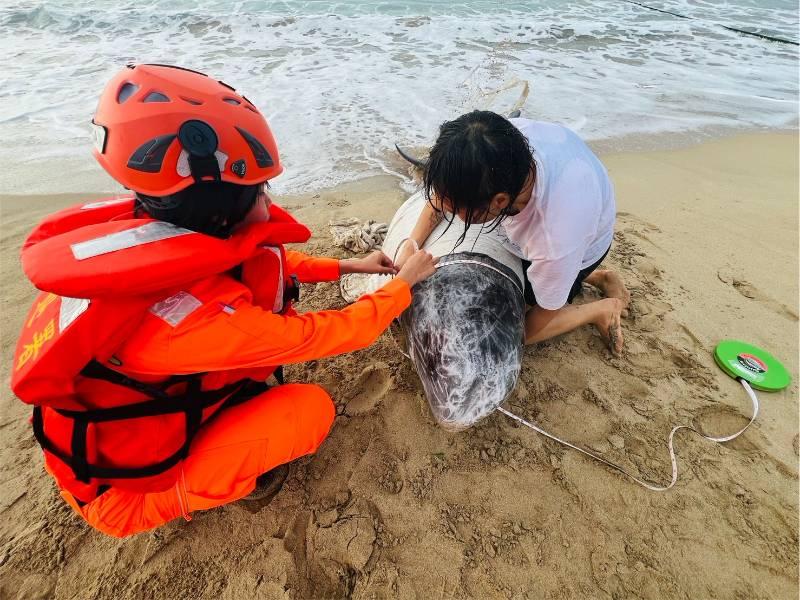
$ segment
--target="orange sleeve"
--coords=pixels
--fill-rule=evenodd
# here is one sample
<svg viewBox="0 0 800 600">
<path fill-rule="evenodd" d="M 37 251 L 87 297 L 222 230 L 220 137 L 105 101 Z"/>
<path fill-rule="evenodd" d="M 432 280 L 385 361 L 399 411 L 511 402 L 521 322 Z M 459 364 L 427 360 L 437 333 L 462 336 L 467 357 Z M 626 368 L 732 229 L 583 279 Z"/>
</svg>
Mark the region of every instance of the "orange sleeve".
<svg viewBox="0 0 800 600">
<path fill-rule="evenodd" d="M 318 257 L 312 257 L 296 251 L 292 251 L 287 249 L 286 254 L 288 273 L 296 275 L 299 281 L 303 283 L 312 283 L 326 281 L 336 281 L 340 276 L 339 260 L 337 259 Z"/>
<path fill-rule="evenodd" d="M 411 294 L 408 283 L 400 279 L 394 279 L 372 294 L 366 295 L 342 310 L 330 310 L 291 315 L 275 314 L 255 306 L 244 300 L 237 301 L 230 307 L 234 312 L 218 311 L 195 321 L 191 327 L 175 329 L 169 339 L 163 370 L 174 374 L 272 366 L 307 361 L 362 349 L 370 345 L 410 304 Z"/>
</svg>

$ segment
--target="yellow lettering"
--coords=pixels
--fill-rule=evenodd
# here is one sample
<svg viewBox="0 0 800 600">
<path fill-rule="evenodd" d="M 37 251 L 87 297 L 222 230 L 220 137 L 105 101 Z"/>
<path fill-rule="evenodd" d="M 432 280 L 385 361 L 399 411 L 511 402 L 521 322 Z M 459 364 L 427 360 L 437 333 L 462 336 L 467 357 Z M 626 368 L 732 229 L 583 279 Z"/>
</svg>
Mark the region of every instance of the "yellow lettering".
<svg viewBox="0 0 800 600">
<path fill-rule="evenodd" d="M 40 350 L 43 345 L 54 337 L 55 331 L 55 320 L 51 319 L 43 329 L 33 334 L 32 342 L 28 344 L 24 344 L 24 348 L 22 353 L 19 357 L 15 371 L 21 369 L 29 360 L 37 358 Z"/>
<path fill-rule="evenodd" d="M 46 308 L 54 301 L 59 297 L 56 294 L 50 293 L 37 303 L 36 307 L 31 311 L 31 315 L 25 327 L 31 327 L 33 321 L 43 314 Z"/>
</svg>

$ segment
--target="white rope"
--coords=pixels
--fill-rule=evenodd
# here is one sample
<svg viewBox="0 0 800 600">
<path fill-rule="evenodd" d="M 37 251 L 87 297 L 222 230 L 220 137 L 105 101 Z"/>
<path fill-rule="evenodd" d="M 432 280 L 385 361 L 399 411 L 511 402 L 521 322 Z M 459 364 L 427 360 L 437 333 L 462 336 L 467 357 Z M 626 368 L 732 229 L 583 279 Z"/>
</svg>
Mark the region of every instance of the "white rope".
<svg viewBox="0 0 800 600">
<path fill-rule="evenodd" d="M 489 110 L 495 99 L 503 92 L 515 88 L 513 87 L 521 86 L 520 96 L 508 112 L 509 113 L 522 108 L 528 97 L 530 89 L 529 81 L 514 78 L 504 86 L 485 92 L 481 92 L 481 96 L 486 99 L 486 103 L 484 109 Z"/>
<path fill-rule="evenodd" d="M 719 437 L 707 436 L 689 425 L 681 425 L 673 427 L 668 438 L 668 446 L 672 468 L 672 475 L 670 483 L 664 487 L 640 479 L 623 468 L 593 453 L 555 436 L 547 432 L 536 425 L 510 412 L 502 407 L 498 407 L 498 411 L 554 441 L 558 442 L 582 453 L 598 461 L 623 474 L 649 490 L 660 492 L 668 490 L 675 485 L 678 475 L 677 461 L 674 450 L 674 434 L 681 429 L 687 429 L 712 442 L 721 443 L 729 442 L 744 433 L 755 420 L 759 411 L 758 397 L 745 379 L 738 379 L 752 401 L 753 413 L 748 423 L 739 431 L 730 435 Z"/>
<path fill-rule="evenodd" d="M 385 239 L 389 225 L 370 220 L 362 224 L 358 218 L 348 218 L 328 223 L 333 237 L 333 241 L 335 245 L 343 247 L 354 252 L 364 253 L 381 247 Z"/>
</svg>

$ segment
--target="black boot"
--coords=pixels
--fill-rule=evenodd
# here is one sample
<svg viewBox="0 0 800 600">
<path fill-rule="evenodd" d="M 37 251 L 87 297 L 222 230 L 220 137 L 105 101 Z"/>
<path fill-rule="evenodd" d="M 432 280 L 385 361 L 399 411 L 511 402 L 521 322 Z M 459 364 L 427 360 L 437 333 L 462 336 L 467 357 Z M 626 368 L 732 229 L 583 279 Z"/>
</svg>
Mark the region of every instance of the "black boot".
<svg viewBox="0 0 800 600">
<path fill-rule="evenodd" d="M 248 495 L 242 498 L 241 501 L 253 502 L 258 501 L 263 505 L 269 503 L 272 499 L 281 489 L 288 475 L 289 469 L 287 463 L 276 467 L 258 477 L 256 481 L 256 485 L 253 491 Z"/>
</svg>

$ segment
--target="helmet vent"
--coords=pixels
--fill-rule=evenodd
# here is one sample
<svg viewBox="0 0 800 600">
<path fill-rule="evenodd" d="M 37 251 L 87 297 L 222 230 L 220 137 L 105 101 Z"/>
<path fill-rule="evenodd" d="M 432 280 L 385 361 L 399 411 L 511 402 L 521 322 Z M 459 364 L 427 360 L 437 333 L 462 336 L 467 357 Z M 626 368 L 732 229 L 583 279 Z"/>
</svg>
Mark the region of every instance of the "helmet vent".
<svg viewBox="0 0 800 600">
<path fill-rule="evenodd" d="M 253 153 L 257 164 L 261 168 L 266 168 L 274 165 L 274 161 L 264 146 L 251 134 L 242 128 L 236 127 L 237 130 L 245 140 Z"/>
<path fill-rule="evenodd" d="M 192 105 L 202 105 L 203 103 L 202 101 L 182 96 L 180 96 L 181 99 L 186 102 Z"/>
<path fill-rule="evenodd" d="M 161 102 L 170 102 L 170 98 L 161 92 L 153 91 L 146 96 L 143 101 L 144 103 Z"/>
<path fill-rule="evenodd" d="M 166 153 L 171 143 L 177 136 L 174 134 L 168 134 L 153 138 L 138 148 L 130 158 L 127 164 L 129 168 L 148 173 L 156 173 L 160 171 Z"/>
<path fill-rule="evenodd" d="M 240 105 L 241 103 L 238 99 L 229 97 L 227 97 L 222 100 L 225 102 L 232 105 Z"/>
<path fill-rule="evenodd" d="M 260 114 L 253 104 L 247 97 L 243 96 L 242 97 L 244 101 L 244 107 L 253 112 L 256 114 Z"/>
<path fill-rule="evenodd" d="M 125 82 L 120 88 L 118 92 L 117 98 L 117 102 L 120 104 L 124 103 L 127 100 L 139 89 L 139 86 L 129 82 Z"/>
</svg>

